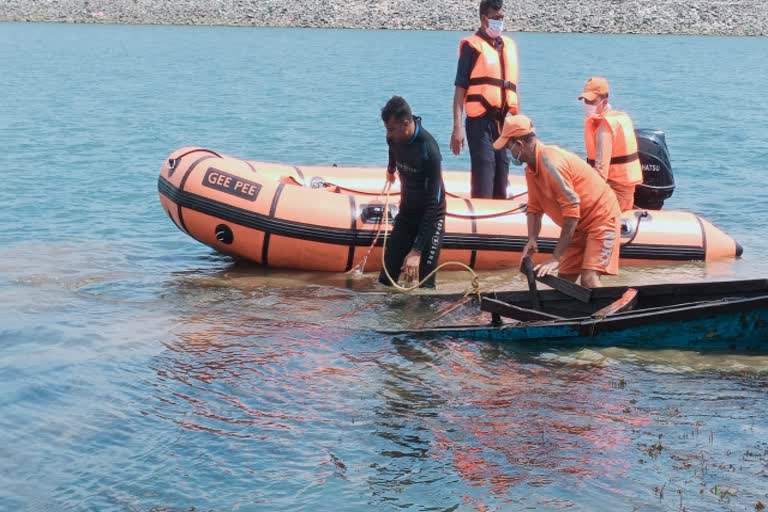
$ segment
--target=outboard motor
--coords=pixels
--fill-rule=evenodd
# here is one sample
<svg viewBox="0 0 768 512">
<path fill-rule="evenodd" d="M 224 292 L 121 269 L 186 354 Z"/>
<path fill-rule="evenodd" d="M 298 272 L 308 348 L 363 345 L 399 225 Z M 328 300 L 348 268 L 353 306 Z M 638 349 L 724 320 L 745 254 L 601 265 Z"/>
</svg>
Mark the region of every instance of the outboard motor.
<svg viewBox="0 0 768 512">
<path fill-rule="evenodd" d="M 636 186 L 634 201 L 636 208 L 656 210 L 661 210 L 665 200 L 672 196 L 675 187 L 675 183 L 668 149 L 663 130 L 635 129 L 638 146 L 638 150 L 643 176 L 643 184 Z"/>
</svg>

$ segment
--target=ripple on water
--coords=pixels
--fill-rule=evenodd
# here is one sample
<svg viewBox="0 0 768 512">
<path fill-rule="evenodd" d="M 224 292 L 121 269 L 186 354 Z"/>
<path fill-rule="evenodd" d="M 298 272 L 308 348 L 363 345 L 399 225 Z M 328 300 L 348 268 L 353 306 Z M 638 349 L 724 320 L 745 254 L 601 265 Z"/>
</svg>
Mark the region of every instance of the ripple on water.
<svg viewBox="0 0 768 512">
<path fill-rule="evenodd" d="M 178 231 L 157 202 L 157 169 L 172 148 L 195 143 L 238 156 L 297 163 L 383 166 L 386 156 L 379 106 L 394 92 L 405 94 L 445 150 L 451 127 L 438 116 L 450 103 L 454 79 L 456 33 L 259 30 L 203 27 L 144 27 L 6 24 L 0 32 L 5 103 L 1 131 L 6 159 L 0 197 L 0 445 L 0 509 L 62 511 L 335 510 L 754 510 L 758 500 L 767 503 L 766 360 L 764 356 L 619 349 L 569 349 L 475 342 L 454 338 L 428 341 L 374 334 L 372 328 L 418 325 L 446 311 L 456 298 L 401 297 L 375 285 L 376 273 L 354 276 L 272 270 L 236 263 Z M 579 151 L 583 126 L 575 96 L 591 69 L 589 54 L 600 46 L 609 66 L 616 105 L 630 111 L 638 126 L 659 127 L 667 132 L 678 187 L 667 207 L 696 212 L 734 236 L 746 249 L 741 261 L 630 266 L 605 282 L 619 285 L 754 277 L 768 274 L 763 223 L 765 101 L 712 101 L 714 91 L 727 91 L 730 98 L 761 97 L 766 72 L 764 39 L 518 34 L 526 86 L 525 103 L 544 139 Z M 482 273 L 480 287 L 527 287 L 516 270 Z M 468 276 L 458 271 L 439 275 L 441 294 L 461 294 L 468 286 Z M 482 320 L 474 308 L 466 304 L 446 314 L 445 322 Z M 445 167 L 469 169 L 468 152 L 456 158 L 444 150 Z M 440 58 L 402 60 L 414 47 Z M 434 78 L 404 86 L 403 77 L 417 74 Z M 204 62 L 215 74 L 206 76 L 194 62 Z M 294 86 L 311 81 L 312 93 Z M 395 66 L 403 73 L 380 73 Z"/>
</svg>

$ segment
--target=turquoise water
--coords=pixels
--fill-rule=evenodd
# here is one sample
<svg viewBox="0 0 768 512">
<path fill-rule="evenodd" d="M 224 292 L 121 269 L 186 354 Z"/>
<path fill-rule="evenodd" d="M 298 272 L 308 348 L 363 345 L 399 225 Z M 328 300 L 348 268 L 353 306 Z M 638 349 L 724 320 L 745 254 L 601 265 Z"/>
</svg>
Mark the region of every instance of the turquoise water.
<svg viewBox="0 0 768 512">
<path fill-rule="evenodd" d="M 457 33 L 440 33 L 0 24 L 0 177 L 0 510 L 60 511 L 313 510 L 753 510 L 758 500 L 768 504 L 768 357 L 623 350 L 563 350 L 449 340 L 429 341 L 372 335 L 370 328 L 416 323 L 429 318 L 446 304 L 385 293 L 363 278 L 267 270 L 232 262 L 178 232 L 159 206 L 155 184 L 161 161 L 176 147 L 193 143 L 248 158 L 310 164 L 383 165 L 386 156 L 378 110 L 391 94 L 404 94 L 440 143 L 447 167 L 468 169 L 468 156 L 448 155 Z M 666 130 L 679 186 L 668 207 L 696 211 L 736 238 L 746 250 L 738 263 L 694 264 L 627 269 L 616 283 L 768 276 L 763 191 L 766 187 L 768 39 L 519 34 L 522 103 L 545 140 L 581 150 L 581 111 L 575 99 L 587 74 L 605 74 L 612 81 L 616 106 L 632 113 L 637 125 Z M 511 272 L 482 275 L 483 283 L 523 285 Z M 444 290 L 463 290 L 463 276 L 441 276 Z"/>
</svg>

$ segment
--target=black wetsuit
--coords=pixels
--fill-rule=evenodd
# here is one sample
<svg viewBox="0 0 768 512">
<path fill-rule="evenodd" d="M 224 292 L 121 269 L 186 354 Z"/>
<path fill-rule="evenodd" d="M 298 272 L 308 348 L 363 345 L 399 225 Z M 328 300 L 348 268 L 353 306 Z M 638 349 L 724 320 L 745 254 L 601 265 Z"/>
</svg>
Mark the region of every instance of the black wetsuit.
<svg viewBox="0 0 768 512">
<path fill-rule="evenodd" d="M 401 199 L 398 213 L 386 247 L 385 264 L 393 279 L 398 279 L 405 257 L 413 249 L 421 252 L 419 275 L 420 280 L 436 268 L 445 229 L 446 200 L 441 168 L 441 153 L 435 140 L 421 125 L 421 118 L 414 116 L 415 131 L 411 140 L 401 143 L 389 142 L 389 172 L 398 171 L 401 185 Z M 379 279 L 381 283 L 389 285 L 389 281 L 382 270 Z M 435 275 L 422 286 L 427 287 L 435 287 Z"/>
</svg>

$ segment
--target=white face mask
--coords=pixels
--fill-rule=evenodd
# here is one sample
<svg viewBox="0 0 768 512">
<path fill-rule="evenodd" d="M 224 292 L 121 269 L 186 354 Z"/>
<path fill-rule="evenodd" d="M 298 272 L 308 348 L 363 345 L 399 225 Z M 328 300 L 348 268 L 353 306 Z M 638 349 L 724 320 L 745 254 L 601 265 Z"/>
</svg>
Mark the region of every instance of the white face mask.
<svg viewBox="0 0 768 512">
<path fill-rule="evenodd" d="M 509 148 L 509 154 L 511 158 L 511 163 L 514 165 L 519 166 L 523 165 L 523 162 L 519 159 L 522 155 L 522 147 L 520 154 L 517 155 L 519 156 L 515 156 L 511 148 Z M 511 147 L 515 147 L 514 145 Z"/>
<path fill-rule="evenodd" d="M 500 37 L 504 29 L 504 20 L 488 19 L 488 27 L 486 28 L 486 32 L 489 37 L 493 39 Z"/>
<path fill-rule="evenodd" d="M 598 105 L 591 105 L 584 102 L 582 106 L 586 118 L 593 116 L 597 113 Z"/>
</svg>

